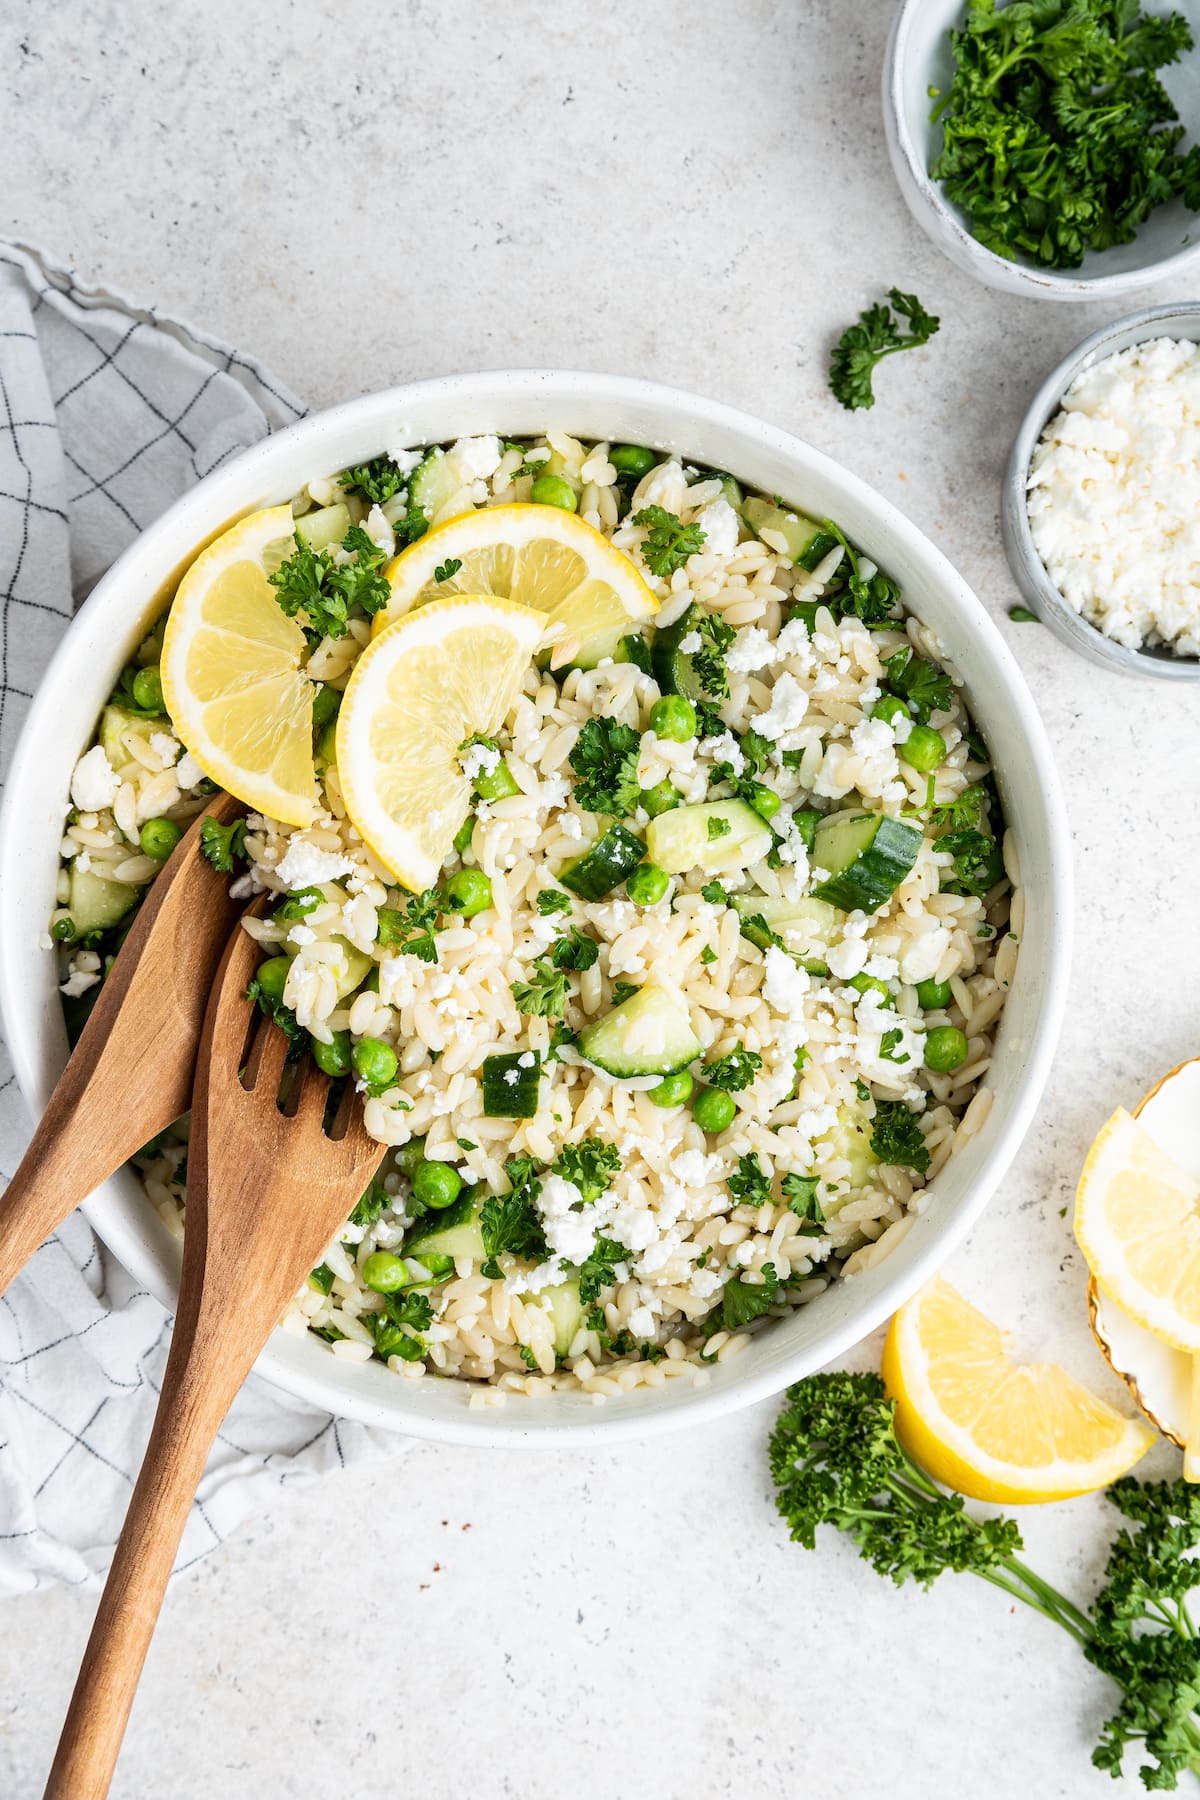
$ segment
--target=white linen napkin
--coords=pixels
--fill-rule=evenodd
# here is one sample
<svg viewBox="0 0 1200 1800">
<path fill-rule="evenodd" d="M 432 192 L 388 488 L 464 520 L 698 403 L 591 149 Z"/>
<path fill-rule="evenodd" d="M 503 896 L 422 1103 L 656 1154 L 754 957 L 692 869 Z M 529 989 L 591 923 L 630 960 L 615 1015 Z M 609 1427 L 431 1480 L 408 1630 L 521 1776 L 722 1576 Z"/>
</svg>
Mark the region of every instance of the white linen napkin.
<svg viewBox="0 0 1200 1800">
<path fill-rule="evenodd" d="M 253 359 L 167 315 L 80 282 L 33 249 L 0 238 L 0 777 L 5 770 L 29 700 L 76 603 L 131 539 L 191 485 L 228 458 L 306 410 Z M 81 1215 L 75 1213 L 0 1301 L 0 1595 L 23 1592 L 53 1581 L 96 1585 L 108 1565 L 147 1439 L 169 1341 L 169 1321 L 161 1306 L 110 1257 Z M 252 1377 L 225 1422 L 188 1522 L 175 1569 L 184 1568 L 213 1548 L 248 1511 L 268 1503 L 272 1487 L 317 1474 L 400 1441 L 303 1406 Z M 17 1167 L 31 1124 L 0 1046 L 0 1181 Z"/>
</svg>

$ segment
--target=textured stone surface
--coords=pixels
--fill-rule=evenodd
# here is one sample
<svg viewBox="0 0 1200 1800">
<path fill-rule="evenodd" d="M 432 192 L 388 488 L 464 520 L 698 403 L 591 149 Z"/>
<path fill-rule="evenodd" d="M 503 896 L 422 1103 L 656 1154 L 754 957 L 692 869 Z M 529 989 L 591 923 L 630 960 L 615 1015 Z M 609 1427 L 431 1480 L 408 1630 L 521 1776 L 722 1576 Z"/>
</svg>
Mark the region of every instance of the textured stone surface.
<svg viewBox="0 0 1200 1800">
<path fill-rule="evenodd" d="M 372 8 L 326 0 L 127 9 L 110 0 L 8 1 L 4 89 L 6 224 L 97 277 L 180 311 L 254 350 L 315 404 L 429 373 L 501 365 L 590 367 L 657 377 L 739 405 L 814 440 L 898 502 L 955 560 L 999 619 L 1015 599 L 998 540 L 998 490 L 1004 455 L 1029 394 L 1058 357 L 1114 312 L 993 296 L 944 262 L 909 221 L 886 164 L 877 94 L 889 6 L 832 0 L 623 9 L 421 0 Z M 1065 1639 L 965 1578 L 924 1595 L 887 1589 L 832 1540 L 814 1557 L 789 1547 L 772 1513 L 762 1457 L 769 1406 L 697 1433 L 586 1456 L 496 1456 L 425 1446 L 284 1503 L 182 1581 L 165 1608 L 113 1795 L 269 1800 L 319 1793 L 546 1798 L 575 1790 L 637 1800 L 756 1795 L 938 1800 L 1107 1795 L 1087 1756 L 1109 1693 Z M 1195 1048 L 1195 697 L 1099 674 L 1034 626 L 1004 624 L 1046 720 L 1067 785 L 1080 892 L 1071 1015 L 1038 1122 L 1011 1176 L 949 1273 L 1037 1353 L 1105 1385 L 1083 1318 L 1083 1273 L 1064 1215 L 1086 1144 L 1106 1115 Z M 93 1608 L 90 1598 L 58 1591 L 8 1605 L 0 1645 L 0 1791 L 10 1800 L 37 1796 Z M 873 413 L 843 414 L 823 386 L 830 340 L 890 283 L 916 290 L 944 322 L 933 348 L 886 364 Z M 1104 1555 L 1104 1504 L 1086 1500 L 1029 1517 L 1032 1558 L 1082 1595 Z"/>
</svg>

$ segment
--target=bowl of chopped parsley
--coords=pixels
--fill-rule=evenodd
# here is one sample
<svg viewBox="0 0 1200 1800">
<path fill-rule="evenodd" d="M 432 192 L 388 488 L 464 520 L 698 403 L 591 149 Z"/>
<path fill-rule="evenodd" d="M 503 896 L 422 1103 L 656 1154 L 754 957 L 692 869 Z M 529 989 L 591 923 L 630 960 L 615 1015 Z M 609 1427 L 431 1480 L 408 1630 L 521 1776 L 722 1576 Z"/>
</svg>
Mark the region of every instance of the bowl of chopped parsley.
<svg viewBox="0 0 1200 1800">
<path fill-rule="evenodd" d="M 906 0 L 895 16 L 884 65 L 883 100 L 889 154 L 905 201 L 927 234 L 955 263 L 991 287 L 1028 296 L 1075 301 L 1121 295 L 1193 268 L 1200 257 L 1200 148 L 1187 129 L 1200 107 L 1200 67 L 1192 24 L 1182 11 L 1143 10 L 1132 0 Z"/>
</svg>

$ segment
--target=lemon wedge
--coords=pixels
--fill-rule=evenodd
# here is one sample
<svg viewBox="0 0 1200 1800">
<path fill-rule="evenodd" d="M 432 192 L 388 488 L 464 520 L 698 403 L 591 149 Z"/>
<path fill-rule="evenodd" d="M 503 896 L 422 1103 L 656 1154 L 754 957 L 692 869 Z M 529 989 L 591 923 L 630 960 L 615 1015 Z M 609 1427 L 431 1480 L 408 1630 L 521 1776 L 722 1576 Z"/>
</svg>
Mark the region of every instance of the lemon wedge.
<svg viewBox="0 0 1200 1800">
<path fill-rule="evenodd" d="M 177 590 L 166 625 L 160 668 L 165 704 L 181 740 L 208 777 L 256 811 L 289 825 L 304 826 L 312 821 L 317 795 L 312 753 L 313 685 L 300 666 L 307 642 L 301 626 L 281 611 L 265 572 L 285 555 L 293 535 L 293 514 L 287 505 L 252 513 L 217 538 L 188 569 Z"/>
<path fill-rule="evenodd" d="M 1148 1427 L 1113 1410 L 1056 1364 L 1015 1362 L 1007 1352 L 1003 1332 L 942 1279 L 924 1286 L 892 1319 L 881 1365 L 888 1394 L 896 1401 L 896 1432 L 901 1444 L 941 1482 L 975 1499 L 1013 1504 L 1063 1499 L 1104 1487 L 1126 1471 L 1147 1451 L 1155 1436 Z"/>
<path fill-rule="evenodd" d="M 509 599 L 543 615 L 553 668 L 572 663 L 587 669 L 615 653 L 621 636 L 653 616 L 659 604 L 630 560 L 597 530 L 572 513 L 552 506 L 517 504 L 468 512 L 433 529 L 386 566 L 393 596 L 387 609 L 376 616 L 374 630 L 378 633 L 415 608 L 454 593 L 483 594 Z"/>
<path fill-rule="evenodd" d="M 1192 1354 L 1200 1353 L 1200 1182 L 1179 1168 L 1140 1123 L 1122 1108 L 1117 1110 L 1099 1133 L 1088 1154 L 1076 1192 L 1075 1233 L 1097 1284 L 1140 1324 L 1176 1348 Z"/>
<path fill-rule="evenodd" d="M 402 884 L 416 892 L 433 885 L 468 809 L 472 784 L 461 768 L 460 749 L 474 735 L 492 736 L 512 706 L 544 634 L 545 618 L 525 607 L 486 595 L 458 595 L 423 606 L 374 637 L 356 664 L 338 713 L 336 741 L 337 769 L 346 810 L 365 843 Z"/>
</svg>

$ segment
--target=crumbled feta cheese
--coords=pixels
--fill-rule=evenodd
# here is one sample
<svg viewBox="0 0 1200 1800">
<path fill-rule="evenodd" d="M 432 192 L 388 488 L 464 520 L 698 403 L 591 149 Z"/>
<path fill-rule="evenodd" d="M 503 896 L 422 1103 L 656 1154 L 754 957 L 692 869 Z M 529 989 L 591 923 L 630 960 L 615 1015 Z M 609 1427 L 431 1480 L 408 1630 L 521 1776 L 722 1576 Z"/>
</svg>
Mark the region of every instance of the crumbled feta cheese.
<svg viewBox="0 0 1200 1800">
<path fill-rule="evenodd" d="M 532 1068 L 535 1064 L 536 1059 L 532 1053 L 527 1051 L 521 1054 L 518 1058 L 518 1067 L 524 1069 Z"/>
<path fill-rule="evenodd" d="M 740 523 L 739 515 L 724 497 L 718 497 L 702 507 L 693 520 L 706 534 L 701 553 L 709 553 L 724 557 L 732 554 L 738 546 Z"/>
<path fill-rule="evenodd" d="M 680 652 L 685 655 L 693 655 L 702 648 L 702 640 L 699 631 L 691 631 L 684 636 L 678 647 Z"/>
<path fill-rule="evenodd" d="M 499 466 L 502 453 L 498 437 L 494 433 L 482 436 L 459 439 L 446 454 L 447 466 L 453 477 L 463 483 L 489 479 Z"/>
<path fill-rule="evenodd" d="M 699 746 L 700 753 L 710 758 L 715 762 L 727 762 L 731 767 L 735 776 L 740 775 L 745 772 L 745 759 L 737 740 L 731 732 L 727 730 L 720 735 L 702 740 Z"/>
<path fill-rule="evenodd" d="M 273 871 L 288 890 L 293 891 L 335 880 L 353 871 L 355 865 L 352 859 L 314 844 L 302 833 L 295 833 L 289 840 L 287 850 Z"/>
<path fill-rule="evenodd" d="M 161 731 L 152 733 L 149 739 L 149 748 L 158 757 L 163 768 L 174 765 L 180 753 L 182 747 L 178 740 L 170 733 Z"/>
<path fill-rule="evenodd" d="M 99 983 L 100 978 L 98 974 L 73 968 L 66 980 L 60 984 L 60 990 L 66 997 L 77 998 Z"/>
<path fill-rule="evenodd" d="M 179 787 L 184 790 L 193 790 L 205 779 L 203 770 L 188 751 L 184 751 L 175 766 L 175 778 Z"/>
<path fill-rule="evenodd" d="M 473 782 L 482 774 L 492 774 L 497 768 L 501 760 L 501 753 L 497 747 L 482 743 L 472 744 L 460 757 L 460 766 L 465 777 Z"/>
<path fill-rule="evenodd" d="M 120 786 L 119 778 L 110 763 L 103 747 L 97 743 L 76 764 L 71 783 L 71 797 L 76 807 L 85 812 L 96 812 L 110 806 Z"/>
<path fill-rule="evenodd" d="M 785 670 L 776 681 L 768 710 L 755 718 L 754 727 L 763 736 L 776 741 L 800 725 L 808 709 L 808 695 L 795 677 Z"/>
<path fill-rule="evenodd" d="M 425 452 L 419 449 L 393 446 L 388 449 L 387 454 L 402 476 L 408 475 L 423 461 Z"/>
<path fill-rule="evenodd" d="M 861 939 L 856 937 L 844 937 L 842 942 L 827 949 L 826 961 L 830 972 L 839 979 L 849 981 L 861 972 L 867 960 L 867 949 Z"/>
<path fill-rule="evenodd" d="M 770 638 L 767 632 L 756 626 L 750 626 L 741 630 L 725 654 L 725 666 L 730 673 L 755 673 L 771 665 L 778 660 L 779 653 L 777 643 Z M 807 645 L 807 632 L 803 638 Z"/>
<path fill-rule="evenodd" d="M 899 970 L 901 978 L 905 983 L 911 984 L 933 978 L 950 944 L 950 935 L 943 926 L 935 926 L 930 930 L 909 940 L 899 957 Z"/>
<path fill-rule="evenodd" d="M 772 944 L 765 952 L 763 994 L 769 1006 L 785 1017 L 801 1017 L 810 988 L 810 977 L 786 951 Z"/>
<path fill-rule="evenodd" d="M 310 927 L 302 923 L 297 923 L 289 929 L 287 941 L 292 944 L 301 947 L 316 941 L 316 932 Z"/>
</svg>

